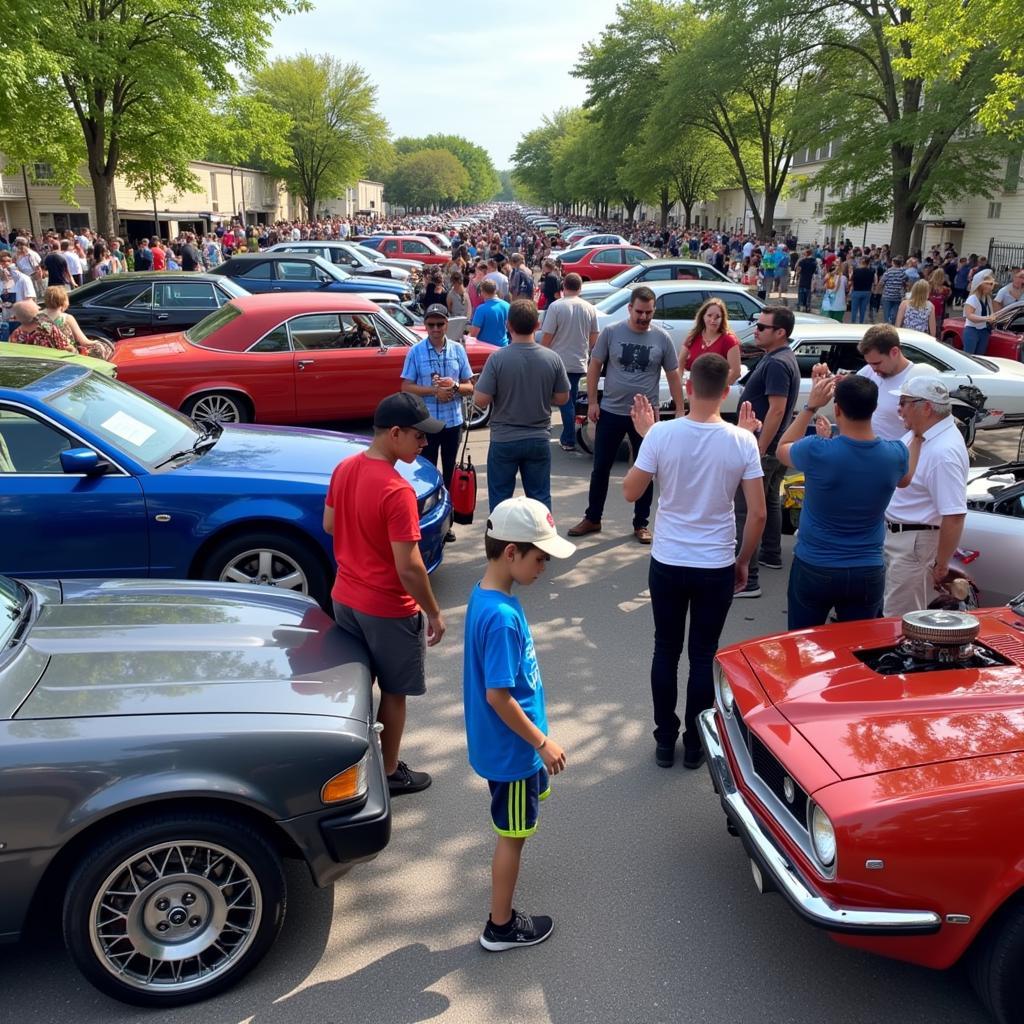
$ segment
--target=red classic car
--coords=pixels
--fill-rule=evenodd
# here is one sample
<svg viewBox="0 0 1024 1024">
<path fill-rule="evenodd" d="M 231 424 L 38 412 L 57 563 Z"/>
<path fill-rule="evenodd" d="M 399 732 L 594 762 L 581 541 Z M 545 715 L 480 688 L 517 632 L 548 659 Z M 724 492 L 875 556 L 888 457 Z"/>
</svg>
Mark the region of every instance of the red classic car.
<svg viewBox="0 0 1024 1024">
<path fill-rule="evenodd" d="M 1024 1020 L 1024 694 L 1024 594 L 1008 606 L 975 613 L 919 611 L 900 619 L 849 623 L 766 637 L 721 650 L 715 665 L 715 707 L 699 716 L 699 725 L 712 779 L 732 833 L 741 837 L 759 890 L 780 892 L 798 914 L 846 945 L 934 968 L 947 968 L 968 955 L 978 995 L 1001 1024 Z"/>
<path fill-rule="evenodd" d="M 367 237 L 361 244 L 379 251 L 385 258 L 398 258 L 415 260 L 427 265 L 433 264 L 444 265 L 452 259 L 450 250 L 444 251 L 428 238 L 415 236 L 376 235 Z"/>
<path fill-rule="evenodd" d="M 993 323 L 986 354 L 990 356 L 1024 361 L 1024 302 L 1007 307 L 998 313 Z M 955 348 L 962 349 L 962 334 L 965 322 L 962 317 L 944 319 L 942 325 L 941 340 Z"/>
<path fill-rule="evenodd" d="M 584 282 L 608 279 L 637 264 L 653 258 L 650 253 L 636 246 L 610 245 L 602 245 L 569 250 L 562 254 L 557 254 L 560 260 L 563 274 L 574 272 L 579 274 Z"/>
<path fill-rule="evenodd" d="M 223 421 L 286 424 L 361 418 L 371 415 L 380 399 L 400 388 L 400 375 L 408 349 L 420 339 L 367 300 L 356 295 L 303 293 L 258 295 L 234 299 L 186 332 L 120 342 L 114 356 L 118 379 L 193 417 Z M 471 340 L 465 344 L 473 372 L 479 372 L 494 346 Z"/>
</svg>

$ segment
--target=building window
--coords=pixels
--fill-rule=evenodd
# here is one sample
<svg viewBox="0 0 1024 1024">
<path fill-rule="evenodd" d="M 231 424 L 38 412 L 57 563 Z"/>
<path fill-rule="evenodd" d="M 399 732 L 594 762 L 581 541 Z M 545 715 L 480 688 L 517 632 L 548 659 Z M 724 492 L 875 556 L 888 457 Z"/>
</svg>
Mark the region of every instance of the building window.
<svg viewBox="0 0 1024 1024">
<path fill-rule="evenodd" d="M 371 200 L 369 203 L 369 207 L 371 210 L 376 208 L 375 207 L 375 201 Z"/>
<path fill-rule="evenodd" d="M 1018 185 L 1020 178 L 1022 154 L 1018 152 L 1007 159 L 1006 173 L 1003 188 L 1006 193 L 1012 194 L 1017 192 Z"/>
<path fill-rule="evenodd" d="M 37 182 L 46 182 L 54 180 L 54 172 L 51 164 L 47 162 L 38 162 L 33 164 L 32 178 Z"/>
<path fill-rule="evenodd" d="M 808 188 L 805 184 L 805 186 L 801 187 L 799 194 L 799 198 L 801 202 L 806 202 L 808 195 Z"/>
<path fill-rule="evenodd" d="M 988 219 L 999 219 L 1001 216 L 1001 202 L 990 202 L 988 210 Z"/>
</svg>

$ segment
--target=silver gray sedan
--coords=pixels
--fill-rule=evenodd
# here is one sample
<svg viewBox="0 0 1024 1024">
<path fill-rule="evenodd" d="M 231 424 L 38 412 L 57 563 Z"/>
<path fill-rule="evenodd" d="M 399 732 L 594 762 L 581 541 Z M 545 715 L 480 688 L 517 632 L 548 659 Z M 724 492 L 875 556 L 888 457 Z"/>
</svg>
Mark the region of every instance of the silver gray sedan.
<svg viewBox="0 0 1024 1024">
<path fill-rule="evenodd" d="M 0 941 L 15 941 L 41 907 L 60 903 L 66 944 L 80 971 L 100 990 L 123 1001 L 149 1007 L 175 1006 L 209 997 L 235 983 L 267 953 L 282 925 L 286 901 L 283 857 L 304 859 L 316 885 L 327 885 L 386 846 L 390 835 L 390 803 L 372 716 L 371 681 L 365 653 L 307 597 L 291 592 L 212 583 L 144 580 L 17 581 L 0 575 Z"/>
</svg>

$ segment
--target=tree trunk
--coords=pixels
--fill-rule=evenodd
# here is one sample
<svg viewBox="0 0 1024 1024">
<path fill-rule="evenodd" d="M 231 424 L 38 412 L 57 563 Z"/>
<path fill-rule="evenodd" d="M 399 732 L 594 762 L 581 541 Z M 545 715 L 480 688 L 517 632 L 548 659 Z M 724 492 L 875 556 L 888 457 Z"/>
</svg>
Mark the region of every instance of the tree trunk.
<svg viewBox="0 0 1024 1024">
<path fill-rule="evenodd" d="M 639 202 L 637 199 L 633 198 L 624 202 L 624 205 L 627 212 L 627 222 L 632 224 L 634 220 L 634 215 Z"/>
<path fill-rule="evenodd" d="M 890 245 L 891 255 L 906 257 L 910 255 L 909 250 L 913 231 L 921 212 L 916 206 L 910 193 L 911 152 L 898 146 L 893 148 L 893 224 Z"/>
<path fill-rule="evenodd" d="M 107 158 L 106 149 L 106 140 L 100 129 L 90 124 L 85 132 L 89 172 L 93 190 L 97 221 L 94 227 L 98 234 L 107 239 L 115 237 L 118 220 L 114 192 L 114 180 L 116 169 Z"/>
<path fill-rule="evenodd" d="M 685 228 L 690 230 L 692 222 L 692 213 L 693 203 L 686 203 L 685 200 L 680 200 L 684 208 L 685 220 Z"/>
<path fill-rule="evenodd" d="M 669 213 L 672 205 L 668 186 L 663 184 L 660 191 L 660 207 L 661 213 L 660 222 L 660 226 L 663 231 L 667 229 Z"/>
</svg>

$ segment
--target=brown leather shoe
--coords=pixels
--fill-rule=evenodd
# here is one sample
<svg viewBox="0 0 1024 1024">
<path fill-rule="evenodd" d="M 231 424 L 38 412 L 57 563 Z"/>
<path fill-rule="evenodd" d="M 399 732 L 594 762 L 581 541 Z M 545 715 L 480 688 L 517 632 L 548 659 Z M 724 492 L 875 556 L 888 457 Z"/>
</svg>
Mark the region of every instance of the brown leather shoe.
<svg viewBox="0 0 1024 1024">
<path fill-rule="evenodd" d="M 567 532 L 568 537 L 581 537 L 593 533 L 600 532 L 602 528 L 601 523 L 596 523 L 591 521 L 584 517 L 579 523 L 572 527 Z"/>
<path fill-rule="evenodd" d="M 634 535 L 637 541 L 641 544 L 648 545 L 652 543 L 652 534 L 649 528 L 645 527 L 641 527 L 634 530 Z"/>
</svg>

